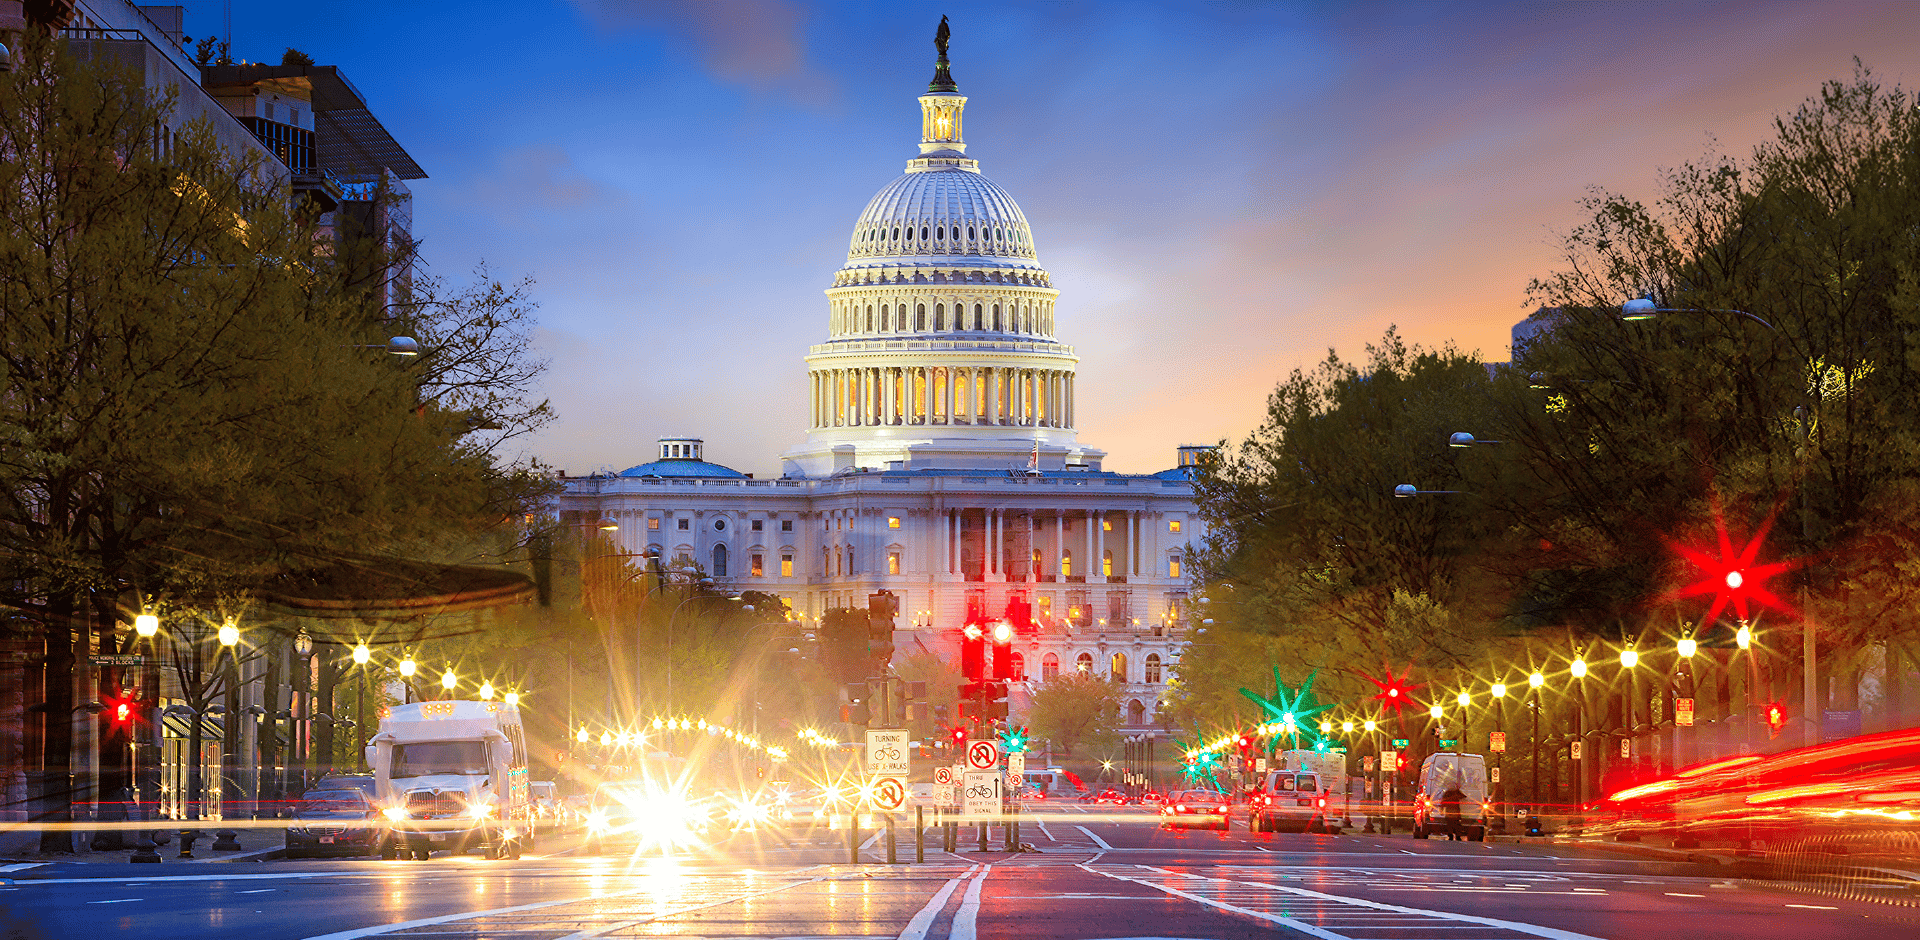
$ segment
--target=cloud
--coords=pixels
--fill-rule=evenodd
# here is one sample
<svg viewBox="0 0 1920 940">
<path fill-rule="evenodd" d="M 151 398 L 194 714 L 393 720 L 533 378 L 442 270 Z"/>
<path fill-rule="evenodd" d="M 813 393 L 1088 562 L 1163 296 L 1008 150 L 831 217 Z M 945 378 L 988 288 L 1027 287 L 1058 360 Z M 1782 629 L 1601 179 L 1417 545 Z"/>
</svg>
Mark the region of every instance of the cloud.
<svg viewBox="0 0 1920 940">
<path fill-rule="evenodd" d="M 829 97 L 833 81 L 809 66 L 805 34 L 808 12 L 792 0 L 654 0 L 640 4 L 618 0 L 572 0 L 574 6 L 599 30 L 608 33 L 663 31 L 693 43 L 714 77 L 760 91 L 782 90 L 804 100 Z"/>
</svg>

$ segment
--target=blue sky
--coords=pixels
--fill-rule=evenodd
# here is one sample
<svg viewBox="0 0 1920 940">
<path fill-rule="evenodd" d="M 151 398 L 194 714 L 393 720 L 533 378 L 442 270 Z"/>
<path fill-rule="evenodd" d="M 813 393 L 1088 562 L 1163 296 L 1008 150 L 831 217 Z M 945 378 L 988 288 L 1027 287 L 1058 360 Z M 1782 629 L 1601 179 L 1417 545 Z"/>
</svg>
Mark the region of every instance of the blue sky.
<svg viewBox="0 0 1920 940">
<path fill-rule="evenodd" d="M 762 476 L 778 475 L 778 454 L 804 437 L 805 349 L 826 337 L 826 289 L 860 210 L 913 153 L 938 17 L 951 17 L 953 74 L 966 95 L 969 154 L 1021 203 L 1060 296 L 1058 332 L 1080 352 L 1077 410 L 1081 440 L 1109 451 L 1108 469 L 1146 473 L 1171 465 L 1175 445 L 1242 437 L 1262 420 L 1267 394 L 1287 372 L 1378 338 L 1390 323 L 1423 344 L 1454 343 L 1500 360 L 1530 279 L 1555 269 L 1554 234 L 1578 223 L 1577 201 L 1594 187 L 1652 197 L 1661 170 L 1713 148 L 1743 154 L 1824 80 L 1849 77 L 1857 55 L 1888 83 L 1920 84 L 1920 4 L 1780 3 L 852 3 L 545 0 L 445 3 L 232 0 L 233 55 L 273 63 L 289 45 L 342 69 L 431 178 L 414 182 L 416 232 L 436 273 L 456 279 L 483 259 L 501 277 L 534 276 L 546 389 L 562 417 L 529 451 L 572 474 L 647 461 L 661 433 L 703 435 L 710 458 Z M 188 34 L 220 29 L 218 4 L 189 8 Z"/>
</svg>

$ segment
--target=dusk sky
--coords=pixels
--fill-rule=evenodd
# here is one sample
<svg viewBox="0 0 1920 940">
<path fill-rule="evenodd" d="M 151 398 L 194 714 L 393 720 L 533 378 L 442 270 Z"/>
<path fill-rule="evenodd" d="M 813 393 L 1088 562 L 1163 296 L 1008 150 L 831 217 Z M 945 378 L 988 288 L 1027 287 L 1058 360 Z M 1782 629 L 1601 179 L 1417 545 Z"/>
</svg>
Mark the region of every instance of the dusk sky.
<svg viewBox="0 0 1920 940">
<path fill-rule="evenodd" d="M 1106 469 L 1149 473 L 1172 465 L 1175 445 L 1240 438 L 1260 423 L 1273 385 L 1335 349 L 1351 357 L 1392 324 L 1423 345 L 1448 342 L 1504 360 L 1510 326 L 1526 314 L 1525 284 L 1556 268 L 1555 235 L 1579 222 L 1578 201 L 1595 186 L 1651 198 L 1661 172 L 1709 149 L 1742 155 L 1825 80 L 1849 78 L 1856 55 L 1887 83 L 1920 84 L 1920 4 L 1768 3 L 1389 4 L 620 2 L 616 0 L 427 3 L 233 0 L 233 56 L 276 63 L 288 45 L 341 68 L 431 178 L 415 182 L 415 230 L 435 273 L 457 280 L 482 259 L 502 278 L 535 277 L 546 389 L 561 417 L 528 451 L 570 474 L 626 467 L 652 458 L 662 433 L 704 436 L 711 459 L 766 478 L 805 433 L 805 351 L 828 331 L 825 296 L 860 211 L 914 153 L 939 16 L 950 16 L 952 72 L 965 95 L 968 153 L 1021 204 L 1060 296 L 1057 332 L 1080 354 L 1077 413 L 1081 441 L 1110 451 Z M 189 7 L 190 36 L 222 28 L 219 3 Z"/>
</svg>

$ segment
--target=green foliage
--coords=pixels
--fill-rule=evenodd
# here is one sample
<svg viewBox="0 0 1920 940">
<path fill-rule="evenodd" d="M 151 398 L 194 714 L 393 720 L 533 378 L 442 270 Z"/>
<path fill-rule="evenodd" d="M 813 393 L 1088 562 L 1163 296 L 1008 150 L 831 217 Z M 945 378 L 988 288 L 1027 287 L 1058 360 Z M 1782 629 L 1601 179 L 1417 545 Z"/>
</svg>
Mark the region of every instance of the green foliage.
<svg viewBox="0 0 1920 940">
<path fill-rule="evenodd" d="M 1045 739 L 1065 754 L 1072 754 L 1076 748 L 1108 748 L 1116 742 L 1123 688 L 1107 679 L 1075 670 L 1062 673 L 1041 683 L 1034 691 L 1027 720 L 1034 739 Z"/>
<path fill-rule="evenodd" d="M 284 52 L 281 62 L 281 66 L 314 66 L 314 61 L 311 56 L 304 52 L 288 46 Z"/>
</svg>

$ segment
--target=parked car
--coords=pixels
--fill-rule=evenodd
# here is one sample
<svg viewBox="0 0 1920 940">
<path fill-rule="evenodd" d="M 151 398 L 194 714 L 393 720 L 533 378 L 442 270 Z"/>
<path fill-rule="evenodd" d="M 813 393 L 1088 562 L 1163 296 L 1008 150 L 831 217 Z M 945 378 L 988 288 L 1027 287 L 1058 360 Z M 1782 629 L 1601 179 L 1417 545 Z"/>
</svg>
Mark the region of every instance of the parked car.
<svg viewBox="0 0 1920 940">
<path fill-rule="evenodd" d="M 376 852 L 385 830 L 378 808 L 369 796 L 357 788 L 309 790 L 296 807 L 286 833 L 285 851 L 288 858 L 316 855 L 367 855 Z"/>
<path fill-rule="evenodd" d="M 1210 790 L 1193 789 L 1178 792 L 1161 811 L 1160 828 L 1181 828 L 1190 827 L 1211 828 L 1225 831 L 1230 828 L 1228 813 L 1229 805 L 1226 795 Z"/>
<path fill-rule="evenodd" d="M 1091 801 L 1096 804 L 1125 805 L 1128 801 L 1128 797 L 1120 790 L 1109 788 L 1100 792 Z"/>
</svg>

